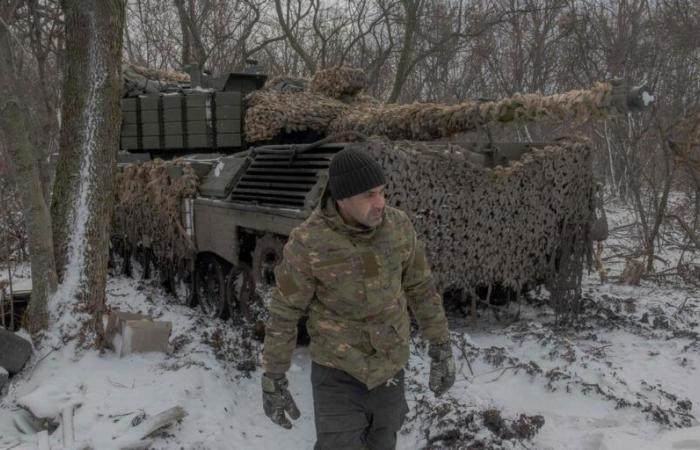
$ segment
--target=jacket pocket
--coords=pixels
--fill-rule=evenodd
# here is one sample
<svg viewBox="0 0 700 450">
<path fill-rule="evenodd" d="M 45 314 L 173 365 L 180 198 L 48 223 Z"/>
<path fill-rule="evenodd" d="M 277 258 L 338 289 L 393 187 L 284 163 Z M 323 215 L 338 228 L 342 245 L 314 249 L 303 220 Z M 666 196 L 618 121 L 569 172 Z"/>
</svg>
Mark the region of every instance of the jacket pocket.
<svg viewBox="0 0 700 450">
<path fill-rule="evenodd" d="M 311 264 L 312 273 L 316 279 L 327 287 L 331 287 L 348 282 L 356 273 L 356 258 L 348 254 L 340 254 Z"/>
<path fill-rule="evenodd" d="M 407 346 L 410 333 L 410 327 L 407 318 L 401 317 L 397 318 L 390 324 L 383 325 L 379 328 L 375 329 L 371 336 L 371 343 L 374 348 L 381 351 L 390 352 L 395 350 L 400 347 Z"/>
</svg>

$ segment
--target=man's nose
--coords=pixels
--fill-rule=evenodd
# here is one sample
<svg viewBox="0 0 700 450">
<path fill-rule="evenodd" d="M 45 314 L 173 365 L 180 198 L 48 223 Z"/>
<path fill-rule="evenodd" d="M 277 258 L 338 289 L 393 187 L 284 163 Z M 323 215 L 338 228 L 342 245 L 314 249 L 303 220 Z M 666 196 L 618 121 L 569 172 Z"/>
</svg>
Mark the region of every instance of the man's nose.
<svg viewBox="0 0 700 450">
<path fill-rule="evenodd" d="M 377 209 L 383 209 L 385 205 L 385 200 L 384 195 L 378 195 L 374 204 L 374 208 Z"/>
</svg>

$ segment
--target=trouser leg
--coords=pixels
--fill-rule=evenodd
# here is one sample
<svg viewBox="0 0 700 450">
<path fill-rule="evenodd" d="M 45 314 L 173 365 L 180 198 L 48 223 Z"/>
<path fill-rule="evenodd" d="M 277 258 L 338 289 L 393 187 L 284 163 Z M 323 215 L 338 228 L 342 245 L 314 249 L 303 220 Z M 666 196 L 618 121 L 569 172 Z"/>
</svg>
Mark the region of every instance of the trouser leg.
<svg viewBox="0 0 700 450">
<path fill-rule="evenodd" d="M 368 405 L 372 415 L 371 422 L 367 435 L 367 448 L 371 450 L 394 450 L 396 446 L 396 436 L 404 421 L 408 408 L 405 398 L 404 387 L 404 371 L 402 370 L 393 377 L 389 382 L 370 391 Z"/>
<path fill-rule="evenodd" d="M 311 377 L 317 440 L 314 450 L 366 450 L 366 434 L 369 423 L 369 419 L 366 413 L 368 391 L 362 383 L 346 373 L 337 369 L 329 368 L 313 363 Z"/>
</svg>

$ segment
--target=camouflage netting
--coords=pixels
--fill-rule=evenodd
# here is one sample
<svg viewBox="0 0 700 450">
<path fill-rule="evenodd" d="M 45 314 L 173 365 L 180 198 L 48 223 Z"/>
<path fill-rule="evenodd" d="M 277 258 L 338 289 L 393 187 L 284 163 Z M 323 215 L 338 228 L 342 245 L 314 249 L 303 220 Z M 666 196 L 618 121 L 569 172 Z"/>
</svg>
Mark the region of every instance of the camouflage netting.
<svg viewBox="0 0 700 450">
<path fill-rule="evenodd" d="M 431 140 L 451 136 L 458 133 L 476 130 L 488 123 L 530 122 L 548 120 L 583 122 L 618 112 L 613 105 L 611 84 L 598 82 L 592 89 L 571 91 L 566 93 L 547 96 L 534 94 L 518 95 L 499 101 L 477 102 L 467 102 L 455 105 L 443 105 L 427 103 L 416 103 L 408 105 L 386 105 L 376 108 L 357 108 L 338 118 L 330 124 L 329 133 L 353 130 L 369 135 L 379 135 L 394 139 Z"/>
<path fill-rule="evenodd" d="M 189 75 L 182 73 L 171 71 L 153 69 L 140 66 L 124 61 L 122 63 L 122 94 L 126 96 L 135 96 L 148 93 L 158 93 L 177 86 L 181 83 L 189 83 L 190 79 Z"/>
<path fill-rule="evenodd" d="M 487 169 L 474 166 L 460 150 L 445 151 L 445 146 L 435 147 L 417 142 L 400 142 L 374 138 L 369 141 L 369 151 L 382 163 L 387 179 L 388 202 L 410 213 L 417 231 L 426 245 L 427 254 L 439 289 L 458 288 L 469 290 L 475 287 L 500 286 L 519 290 L 532 281 L 547 281 L 553 290 L 554 304 L 567 314 L 575 306 L 567 303 L 576 300 L 582 268 L 590 254 L 589 228 L 594 209 L 594 180 L 591 168 L 591 151 L 585 141 L 562 140 L 553 145 L 538 149 L 505 167 Z"/>
<path fill-rule="evenodd" d="M 129 248 L 135 249 L 140 245 L 151 249 L 156 260 L 156 266 L 170 274 L 187 274 L 195 254 L 195 248 L 182 225 L 182 199 L 196 195 L 198 184 L 198 178 L 189 164 L 179 160 L 165 162 L 158 159 L 137 165 L 129 165 L 117 174 L 116 187 L 116 199 L 113 226 L 113 235 L 122 241 Z"/>
<path fill-rule="evenodd" d="M 313 131 L 320 134 L 331 134 L 351 130 L 370 135 L 380 135 L 390 139 L 431 140 L 480 129 L 486 123 L 527 122 L 549 120 L 583 122 L 593 119 L 606 117 L 625 110 L 626 96 L 611 83 L 598 83 L 592 88 L 548 96 L 533 94 L 518 94 L 505 100 L 481 102 L 470 101 L 454 105 L 442 105 L 430 103 L 416 103 L 408 105 L 382 104 L 361 92 L 361 84 L 366 79 L 360 70 L 337 67 L 318 72 L 311 82 L 309 89 L 295 92 L 282 92 L 267 90 L 253 92 L 248 98 L 245 127 L 246 139 L 251 143 L 271 140 L 289 132 Z"/>
<path fill-rule="evenodd" d="M 366 82 L 366 78 L 363 71 L 340 66 L 320 71 L 310 80 L 280 76 L 275 77 L 268 81 L 263 90 L 253 92 L 246 99 L 246 114 L 245 127 L 246 139 L 252 143 L 272 140 L 283 134 L 290 134 L 309 131 L 324 134 L 328 132 L 332 121 L 348 113 L 354 108 L 367 108 L 380 105 L 377 101 L 361 92 Z"/>
<path fill-rule="evenodd" d="M 246 139 L 250 142 L 266 141 L 273 139 L 282 133 L 287 134 L 310 131 L 321 133 L 325 133 L 329 126 L 330 122 L 340 114 L 347 111 L 348 106 L 342 102 L 319 94 L 307 91 L 293 92 L 294 91 L 281 92 L 269 90 L 255 91 L 247 97 L 247 108 L 245 125 Z"/>
<path fill-rule="evenodd" d="M 345 96 L 352 96 L 357 94 L 366 86 L 366 78 L 365 74 L 362 70 L 341 66 L 330 69 L 318 71 L 311 80 L 310 87 L 310 91 L 333 98 L 341 99 Z"/>
<path fill-rule="evenodd" d="M 190 82 L 190 76 L 185 73 L 168 70 L 162 70 L 141 66 L 124 61 L 123 64 L 123 70 L 127 69 L 149 79 L 169 83 Z"/>
</svg>

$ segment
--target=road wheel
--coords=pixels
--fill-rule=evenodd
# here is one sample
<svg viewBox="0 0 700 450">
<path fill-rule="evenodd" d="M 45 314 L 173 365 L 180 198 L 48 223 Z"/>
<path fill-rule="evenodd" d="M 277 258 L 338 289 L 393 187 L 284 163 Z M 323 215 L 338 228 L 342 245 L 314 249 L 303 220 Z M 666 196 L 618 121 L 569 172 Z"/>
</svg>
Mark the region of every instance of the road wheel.
<svg viewBox="0 0 700 450">
<path fill-rule="evenodd" d="M 172 268 L 160 268 L 159 273 L 161 284 L 164 288 L 172 297 L 174 303 L 177 304 L 192 307 L 197 305 L 196 296 L 194 291 L 192 271 L 190 270 L 179 272 L 172 270 Z"/>
<path fill-rule="evenodd" d="M 213 318 L 226 318 L 228 314 L 226 298 L 226 275 L 231 265 L 215 255 L 203 255 L 198 258 L 195 269 L 194 285 L 196 298 L 202 313 L 207 316 Z"/>
<path fill-rule="evenodd" d="M 250 266 L 242 261 L 238 266 L 234 266 L 229 273 L 227 280 L 227 285 L 226 289 L 229 308 L 231 312 L 232 320 L 237 324 L 245 322 L 252 323 L 257 319 L 264 307 L 262 301 L 256 293 L 256 287 Z"/>
<path fill-rule="evenodd" d="M 266 234 L 257 240 L 253 254 L 253 277 L 256 284 L 263 288 L 273 287 L 275 283 L 274 268 L 281 262 L 283 249 L 285 241 L 282 237 L 270 234 Z"/>
</svg>

